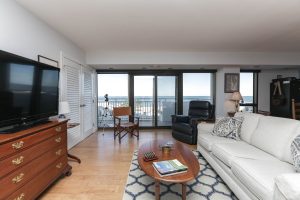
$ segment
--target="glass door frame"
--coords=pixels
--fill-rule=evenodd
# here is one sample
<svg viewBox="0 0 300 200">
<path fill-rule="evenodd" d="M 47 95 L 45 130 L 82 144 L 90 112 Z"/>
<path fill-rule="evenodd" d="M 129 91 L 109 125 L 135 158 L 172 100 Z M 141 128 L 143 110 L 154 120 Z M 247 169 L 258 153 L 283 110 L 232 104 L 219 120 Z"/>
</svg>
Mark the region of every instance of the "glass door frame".
<svg viewBox="0 0 300 200">
<path fill-rule="evenodd" d="M 253 103 L 241 103 L 238 105 L 243 106 L 249 106 L 253 107 L 253 113 L 257 113 L 258 111 L 258 87 L 259 73 L 262 71 L 258 70 L 240 70 L 240 73 L 253 73 Z"/>
<path fill-rule="evenodd" d="M 154 126 L 143 126 L 143 128 L 170 128 L 170 126 L 158 126 L 158 119 L 157 121 L 158 116 L 157 112 L 158 110 L 157 108 L 158 104 L 158 95 L 157 97 L 158 91 L 157 92 L 158 87 L 157 82 L 157 77 L 160 76 L 171 76 L 175 77 L 175 113 L 173 114 L 176 114 L 178 110 L 178 74 L 172 73 L 155 73 L 151 72 L 153 73 L 135 73 L 129 74 L 129 105 L 131 106 L 132 112 L 133 114 L 134 112 L 134 77 L 137 76 L 154 76 L 154 83 L 153 87 L 154 89 L 153 98 L 154 104 L 153 102 L 154 108 L 154 117 L 153 115 L 154 122 Z"/>
<path fill-rule="evenodd" d="M 216 98 L 216 74 L 217 70 L 194 69 L 190 70 L 191 69 L 183 70 L 185 69 L 177 70 L 173 69 L 163 70 L 121 70 L 108 69 L 106 70 L 97 70 L 97 74 L 128 74 L 128 92 L 129 106 L 131 106 L 132 112 L 134 114 L 134 76 L 139 76 L 137 75 L 145 76 L 149 75 L 157 77 L 158 76 L 175 76 L 176 78 L 175 99 L 176 97 L 175 110 L 175 114 L 182 115 L 183 111 L 183 73 L 212 73 L 212 77 L 211 81 L 213 105 L 215 106 Z M 144 128 L 158 129 L 165 128 L 170 128 L 170 126 L 157 126 L 157 85 L 155 85 L 155 95 L 154 99 L 155 103 L 155 126 L 149 127 L 141 127 Z M 157 84 L 157 81 L 154 82 Z"/>
</svg>

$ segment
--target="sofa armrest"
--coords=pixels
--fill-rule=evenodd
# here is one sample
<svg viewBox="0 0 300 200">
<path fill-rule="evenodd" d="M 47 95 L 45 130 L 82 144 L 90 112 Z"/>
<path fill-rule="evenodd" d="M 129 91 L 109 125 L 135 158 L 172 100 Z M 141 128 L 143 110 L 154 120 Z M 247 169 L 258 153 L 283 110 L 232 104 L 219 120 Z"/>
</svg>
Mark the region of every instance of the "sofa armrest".
<svg viewBox="0 0 300 200">
<path fill-rule="evenodd" d="M 189 116 L 179 115 L 173 115 L 171 116 L 172 118 L 172 123 L 181 123 L 179 122 L 184 123 L 189 123 Z"/>
<path fill-rule="evenodd" d="M 212 132 L 214 127 L 214 123 L 213 123 L 202 122 L 198 124 L 198 134 L 200 133 L 201 135 L 201 132 Z"/>
<path fill-rule="evenodd" d="M 300 198 L 300 174 L 298 173 L 291 173 L 289 174 L 282 174 L 275 178 L 275 183 L 273 200 L 299 200 Z"/>
</svg>

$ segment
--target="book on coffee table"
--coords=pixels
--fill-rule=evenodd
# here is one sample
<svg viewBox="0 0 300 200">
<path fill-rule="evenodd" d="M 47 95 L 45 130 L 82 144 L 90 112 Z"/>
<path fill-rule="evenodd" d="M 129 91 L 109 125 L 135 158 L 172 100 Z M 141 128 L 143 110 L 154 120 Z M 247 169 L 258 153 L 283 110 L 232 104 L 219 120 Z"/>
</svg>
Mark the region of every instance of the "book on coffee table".
<svg viewBox="0 0 300 200">
<path fill-rule="evenodd" d="M 156 162 L 153 162 L 153 166 L 156 171 L 157 171 L 160 176 L 164 176 L 177 174 L 186 172 L 188 168 L 176 159 L 172 160 L 168 160 Z"/>
</svg>

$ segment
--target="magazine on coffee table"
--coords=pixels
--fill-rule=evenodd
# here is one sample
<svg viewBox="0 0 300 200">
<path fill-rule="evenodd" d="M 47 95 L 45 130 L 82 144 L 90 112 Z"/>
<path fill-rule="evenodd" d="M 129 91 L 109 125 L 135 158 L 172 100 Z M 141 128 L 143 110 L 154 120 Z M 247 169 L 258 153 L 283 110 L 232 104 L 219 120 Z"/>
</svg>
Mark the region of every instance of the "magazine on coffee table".
<svg viewBox="0 0 300 200">
<path fill-rule="evenodd" d="M 156 171 L 157 171 L 160 176 L 164 176 L 173 175 L 186 172 L 188 168 L 176 159 L 172 160 L 168 160 L 156 162 L 153 162 L 153 166 Z"/>
</svg>

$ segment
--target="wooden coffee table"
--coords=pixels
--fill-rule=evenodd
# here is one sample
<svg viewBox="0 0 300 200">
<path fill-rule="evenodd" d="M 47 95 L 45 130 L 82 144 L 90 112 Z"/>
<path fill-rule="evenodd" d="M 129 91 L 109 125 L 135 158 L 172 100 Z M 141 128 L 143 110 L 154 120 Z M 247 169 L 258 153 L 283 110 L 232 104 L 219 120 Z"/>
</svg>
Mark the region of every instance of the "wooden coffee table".
<svg viewBox="0 0 300 200">
<path fill-rule="evenodd" d="M 154 140 L 144 144 L 140 146 L 138 153 L 138 162 L 141 168 L 146 174 L 155 179 L 155 192 L 156 200 L 160 200 L 160 181 L 168 182 L 173 183 L 178 183 L 182 184 L 182 199 L 185 200 L 186 198 L 186 183 L 191 180 L 195 179 L 199 172 L 200 168 L 199 163 L 196 157 L 191 150 L 182 143 L 177 141 L 169 140 Z M 174 175 L 167 176 L 161 177 L 152 166 L 153 160 L 146 163 L 143 159 L 144 153 L 149 151 L 153 151 L 158 157 L 158 159 L 154 161 L 159 161 L 166 160 L 177 159 L 183 164 L 187 166 L 188 168 L 187 172 Z M 174 142 L 172 150 L 168 153 L 163 153 L 160 147 L 170 141 Z"/>
</svg>

